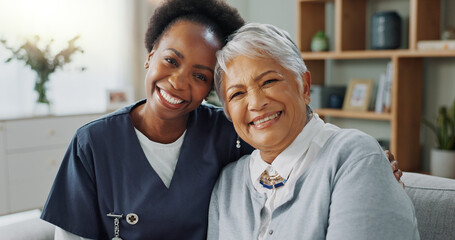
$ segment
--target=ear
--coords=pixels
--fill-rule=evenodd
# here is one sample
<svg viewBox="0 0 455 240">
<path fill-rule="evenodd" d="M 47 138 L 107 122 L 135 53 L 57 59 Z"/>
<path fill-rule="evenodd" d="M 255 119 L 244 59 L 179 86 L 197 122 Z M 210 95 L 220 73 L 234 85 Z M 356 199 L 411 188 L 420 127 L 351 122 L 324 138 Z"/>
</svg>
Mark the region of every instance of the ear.
<svg viewBox="0 0 455 240">
<path fill-rule="evenodd" d="M 156 50 L 152 50 L 148 55 L 146 60 L 144 64 L 145 69 L 148 69 L 150 64 L 150 61 L 155 51 Z"/>
<path fill-rule="evenodd" d="M 301 75 L 302 79 L 303 86 L 303 90 L 302 92 L 305 102 L 306 106 L 307 105 L 310 103 L 311 99 L 310 95 L 311 81 L 311 75 L 309 71 L 307 71 Z"/>
</svg>

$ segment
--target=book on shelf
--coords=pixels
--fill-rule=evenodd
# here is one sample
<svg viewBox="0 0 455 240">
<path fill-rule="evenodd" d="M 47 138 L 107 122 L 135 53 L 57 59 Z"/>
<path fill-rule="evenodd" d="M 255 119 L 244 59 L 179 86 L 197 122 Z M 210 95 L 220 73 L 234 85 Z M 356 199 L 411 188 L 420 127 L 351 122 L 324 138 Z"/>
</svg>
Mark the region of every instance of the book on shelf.
<svg viewBox="0 0 455 240">
<path fill-rule="evenodd" d="M 387 68 L 386 72 L 381 74 L 380 77 L 377 89 L 376 99 L 375 106 L 375 112 L 377 113 L 390 112 L 391 106 L 392 91 L 393 75 L 393 66 L 391 62 L 387 63 Z"/>
<path fill-rule="evenodd" d="M 386 75 L 387 74 L 383 73 L 380 75 L 380 79 L 378 85 L 376 98 L 375 107 L 375 112 L 378 113 L 382 113 L 384 109 L 384 94 L 386 82 Z"/>
<path fill-rule="evenodd" d="M 384 97 L 384 112 L 389 112 L 391 111 L 392 93 L 393 75 L 394 70 L 393 67 L 392 62 L 388 62 L 387 67 L 386 77 L 386 81 Z"/>
<path fill-rule="evenodd" d="M 455 40 L 421 40 L 423 41 L 418 41 L 417 45 L 417 49 L 420 50 L 455 50 Z"/>
</svg>

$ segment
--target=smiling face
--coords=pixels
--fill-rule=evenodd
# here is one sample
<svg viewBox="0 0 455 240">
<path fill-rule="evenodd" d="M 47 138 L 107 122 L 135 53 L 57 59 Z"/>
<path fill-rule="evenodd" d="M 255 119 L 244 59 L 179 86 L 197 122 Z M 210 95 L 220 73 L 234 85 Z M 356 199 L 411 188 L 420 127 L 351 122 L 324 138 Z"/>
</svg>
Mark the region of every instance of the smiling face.
<svg viewBox="0 0 455 240">
<path fill-rule="evenodd" d="M 213 71 L 216 61 L 215 53 L 221 46 L 219 39 L 206 27 L 196 23 L 182 20 L 177 22 L 170 27 L 155 46 L 149 55 L 147 61 L 149 65 L 145 83 L 147 94 L 147 101 L 146 106 L 151 112 L 153 116 L 168 120 L 186 118 L 191 111 L 198 107 L 211 90 L 213 81 Z"/>
<path fill-rule="evenodd" d="M 307 72 L 302 75 L 303 83 L 303 88 L 299 87 L 298 80 L 294 73 L 284 68 L 271 58 L 263 59 L 254 59 L 244 56 L 237 56 L 227 63 L 227 72 L 223 76 L 224 79 L 222 88 L 225 94 L 225 107 L 233 122 L 236 130 L 241 138 L 254 147 L 260 150 L 264 160 L 267 161 L 264 154 L 271 153 L 273 159 L 286 148 L 291 144 L 306 124 L 306 106 L 310 101 L 310 74 Z"/>
</svg>

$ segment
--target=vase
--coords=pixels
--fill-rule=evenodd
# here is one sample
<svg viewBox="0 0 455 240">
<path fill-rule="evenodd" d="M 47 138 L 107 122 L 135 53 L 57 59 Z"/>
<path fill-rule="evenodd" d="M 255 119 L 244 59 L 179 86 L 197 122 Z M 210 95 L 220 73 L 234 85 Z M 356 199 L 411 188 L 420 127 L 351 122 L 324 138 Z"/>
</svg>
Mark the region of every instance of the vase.
<svg viewBox="0 0 455 240">
<path fill-rule="evenodd" d="M 430 172 L 432 175 L 449 178 L 455 178 L 455 151 L 451 150 L 432 149 L 431 151 L 430 164 Z"/>
<path fill-rule="evenodd" d="M 33 107 L 33 115 L 40 116 L 42 116 L 51 115 L 52 111 L 51 109 L 51 105 L 49 103 L 35 102 L 34 106 Z"/>
<path fill-rule="evenodd" d="M 371 45 L 372 49 L 395 49 L 400 46 L 401 38 L 401 19 L 397 12 L 393 11 L 381 11 L 374 14 L 372 18 L 371 25 Z"/>
</svg>

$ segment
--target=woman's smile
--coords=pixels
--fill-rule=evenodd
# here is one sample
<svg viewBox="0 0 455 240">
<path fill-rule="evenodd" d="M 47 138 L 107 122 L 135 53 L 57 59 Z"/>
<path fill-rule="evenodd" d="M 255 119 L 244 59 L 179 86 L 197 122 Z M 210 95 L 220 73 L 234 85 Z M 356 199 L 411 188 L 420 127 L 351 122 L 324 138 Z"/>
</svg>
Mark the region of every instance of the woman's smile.
<svg viewBox="0 0 455 240">
<path fill-rule="evenodd" d="M 157 94 L 160 98 L 160 100 L 168 104 L 171 104 L 173 107 L 178 108 L 182 106 L 185 101 L 184 100 L 179 98 L 158 87 L 157 86 L 158 91 L 156 92 L 159 94 Z"/>
<path fill-rule="evenodd" d="M 261 129 L 266 128 L 271 126 L 279 120 L 281 115 L 282 111 L 279 111 L 272 114 L 265 114 L 257 117 L 252 120 L 249 124 L 255 128 L 256 129 Z"/>
</svg>

